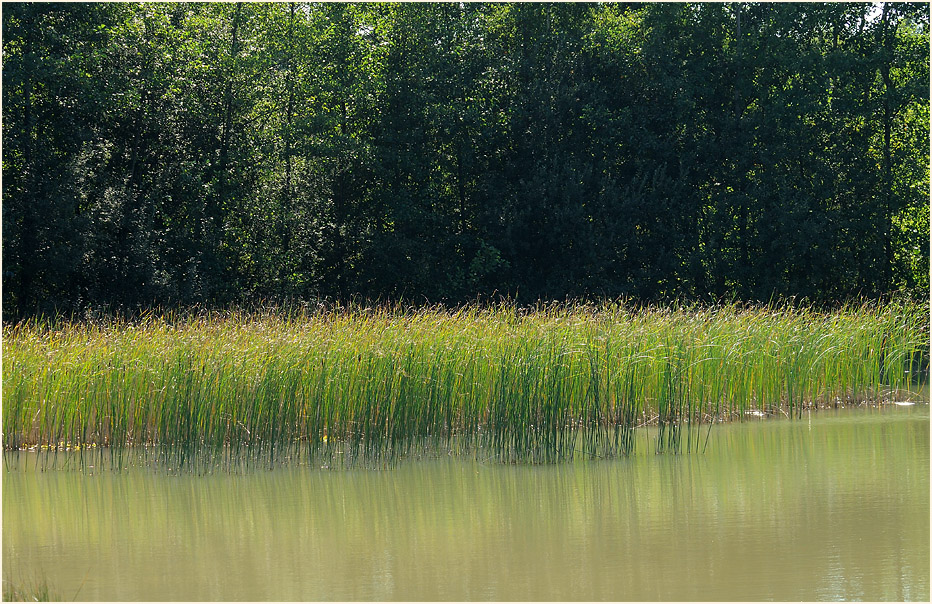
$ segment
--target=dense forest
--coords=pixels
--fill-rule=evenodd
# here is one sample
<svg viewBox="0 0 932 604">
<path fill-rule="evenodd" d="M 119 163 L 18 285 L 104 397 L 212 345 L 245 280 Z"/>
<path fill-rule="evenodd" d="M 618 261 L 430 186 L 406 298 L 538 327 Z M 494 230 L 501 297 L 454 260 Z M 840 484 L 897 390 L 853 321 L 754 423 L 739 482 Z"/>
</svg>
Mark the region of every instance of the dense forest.
<svg viewBox="0 0 932 604">
<path fill-rule="evenodd" d="M 408 300 L 450 304 L 504 294 L 520 301 L 623 296 L 635 300 L 770 300 L 793 296 L 822 304 L 899 293 L 929 298 L 929 5 L 924 3 L 543 4 L 95 3 L 3 3 L 2 134 L 3 317 L 9 320 L 38 313 L 326 299 Z"/>
</svg>

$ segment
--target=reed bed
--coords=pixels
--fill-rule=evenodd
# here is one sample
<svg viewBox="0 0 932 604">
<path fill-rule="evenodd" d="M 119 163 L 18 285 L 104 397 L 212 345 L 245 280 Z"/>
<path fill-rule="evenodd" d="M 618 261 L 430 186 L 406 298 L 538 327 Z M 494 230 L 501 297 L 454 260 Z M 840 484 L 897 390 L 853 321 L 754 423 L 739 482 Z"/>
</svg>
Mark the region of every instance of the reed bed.
<svg viewBox="0 0 932 604">
<path fill-rule="evenodd" d="M 344 307 L 295 312 L 210 312 L 195 316 L 147 316 L 135 321 L 31 322 L 3 328 L 3 445 L 5 450 L 92 450 L 117 455 L 135 449 L 177 466 L 253 460 L 272 463 L 304 458 L 325 464 L 389 459 L 428 452 L 474 452 L 508 462 L 552 462 L 580 456 L 603 457 L 631 454 L 639 426 L 658 426 L 653 443 L 656 451 L 697 451 L 709 437 L 710 423 L 757 413 L 797 415 L 807 407 L 884 401 L 907 387 L 929 365 L 929 306 L 897 302 L 850 306 L 828 313 L 805 309 L 737 306 L 635 309 L 620 303 L 596 306 L 564 304 L 527 309 L 506 306 L 452 310 Z"/>
</svg>

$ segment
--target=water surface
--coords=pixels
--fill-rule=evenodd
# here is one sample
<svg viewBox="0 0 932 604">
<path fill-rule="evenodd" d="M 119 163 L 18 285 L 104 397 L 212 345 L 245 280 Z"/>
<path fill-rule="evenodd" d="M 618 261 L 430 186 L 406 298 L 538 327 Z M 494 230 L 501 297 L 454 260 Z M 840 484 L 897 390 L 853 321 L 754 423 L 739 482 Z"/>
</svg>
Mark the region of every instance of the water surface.
<svg viewBox="0 0 932 604">
<path fill-rule="evenodd" d="M 755 420 L 715 427 L 704 454 L 652 455 L 649 432 L 642 433 L 638 455 L 625 459 L 542 466 L 511 466 L 453 457 L 405 462 L 390 469 L 323 470 L 301 466 L 200 476 L 138 466 L 114 473 L 97 469 L 37 471 L 27 452 L 8 456 L 3 476 L 3 579 L 25 584 L 42 577 L 60 598 L 88 600 L 930 600 L 929 407 L 922 405 L 819 412 L 801 420 Z"/>
</svg>

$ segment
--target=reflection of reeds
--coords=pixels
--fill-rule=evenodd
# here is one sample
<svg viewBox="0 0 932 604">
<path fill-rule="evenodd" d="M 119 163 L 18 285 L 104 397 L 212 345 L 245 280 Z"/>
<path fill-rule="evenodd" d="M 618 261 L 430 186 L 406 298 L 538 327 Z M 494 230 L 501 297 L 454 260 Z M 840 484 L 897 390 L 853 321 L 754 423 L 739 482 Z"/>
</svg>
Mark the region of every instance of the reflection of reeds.
<svg viewBox="0 0 932 604">
<path fill-rule="evenodd" d="M 787 308 L 745 307 L 631 309 L 623 305 L 565 305 L 525 311 L 514 307 L 410 310 L 349 307 L 311 312 L 209 313 L 192 317 L 152 317 L 135 322 L 29 323 L 3 329 L 3 448 L 52 450 L 95 447 L 117 453 L 127 446 L 143 446 L 174 464 L 251 459 L 272 463 L 299 455 L 332 460 L 360 460 L 443 450 L 482 450 L 505 461 L 551 462 L 579 455 L 606 457 L 632 452 L 636 427 L 650 422 L 660 426 L 656 450 L 698 450 L 707 434 L 704 424 L 754 410 L 799 414 L 805 407 L 882 399 L 884 392 L 905 388 L 918 366 L 928 364 L 928 308 L 910 303 L 852 306 L 830 313 Z"/>
</svg>

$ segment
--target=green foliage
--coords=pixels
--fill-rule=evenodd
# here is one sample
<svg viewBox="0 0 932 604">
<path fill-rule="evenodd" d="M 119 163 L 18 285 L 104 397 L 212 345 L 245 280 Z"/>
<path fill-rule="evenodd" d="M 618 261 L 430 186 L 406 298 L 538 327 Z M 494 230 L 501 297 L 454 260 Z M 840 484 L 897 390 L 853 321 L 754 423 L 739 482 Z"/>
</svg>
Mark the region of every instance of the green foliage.
<svg viewBox="0 0 932 604">
<path fill-rule="evenodd" d="M 113 456 L 133 447 L 175 466 L 249 461 L 269 463 L 299 455 L 330 463 L 347 463 L 427 452 L 458 451 L 481 453 L 506 461 L 551 462 L 581 456 L 602 457 L 632 453 L 636 427 L 659 424 L 658 450 L 698 450 L 712 423 L 752 412 L 797 414 L 812 405 L 846 405 L 897 397 L 928 365 L 928 307 L 911 303 L 851 306 L 832 314 L 791 308 L 729 306 L 634 309 L 620 304 L 548 306 L 535 309 L 463 307 L 456 311 L 350 307 L 275 313 L 208 313 L 194 317 L 150 316 L 135 322 L 24 323 L 5 330 L 3 341 L 3 448 L 41 450 L 51 457 L 59 450 L 109 450 Z"/>
<path fill-rule="evenodd" d="M 45 313 L 315 298 L 413 299 L 455 303 L 497 293 L 521 300 L 632 296 L 644 301 L 799 298 L 826 304 L 903 292 L 927 300 L 929 267 L 929 12 L 926 4 L 340 4 L 46 4 L 6 3 L 3 8 L 3 303 L 5 321 Z"/>
</svg>

